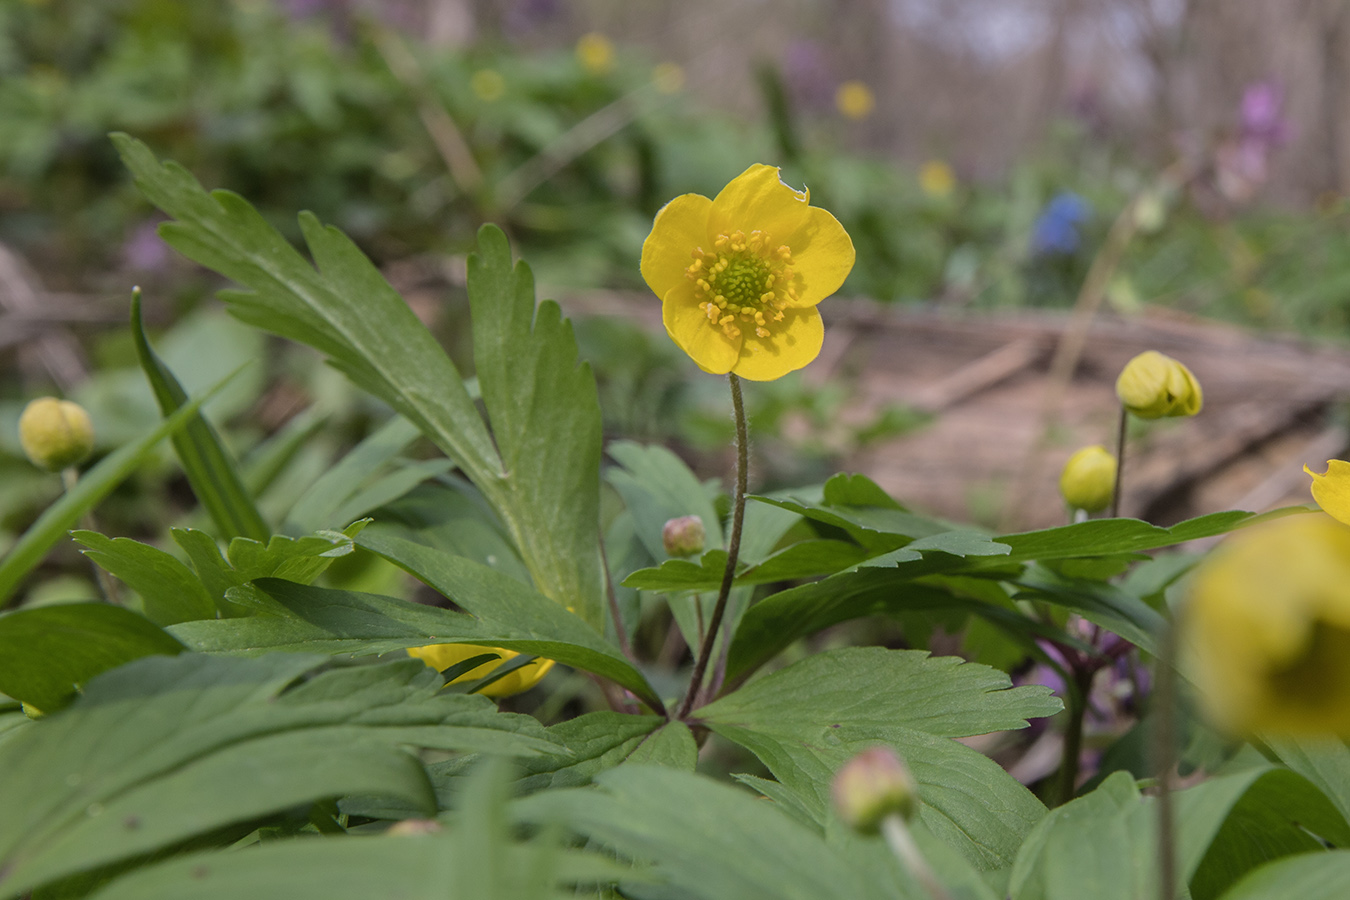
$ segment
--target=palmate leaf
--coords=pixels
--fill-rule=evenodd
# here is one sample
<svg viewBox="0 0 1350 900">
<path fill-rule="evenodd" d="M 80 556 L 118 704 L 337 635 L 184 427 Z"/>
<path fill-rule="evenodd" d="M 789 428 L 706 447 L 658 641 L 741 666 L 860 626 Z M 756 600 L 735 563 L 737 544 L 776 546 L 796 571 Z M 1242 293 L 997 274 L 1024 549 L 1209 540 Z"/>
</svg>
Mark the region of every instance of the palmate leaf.
<svg viewBox="0 0 1350 900">
<path fill-rule="evenodd" d="M 318 672 L 325 660 L 316 656 L 278 655 L 246 660 L 186 654 L 138 660 L 89 681 L 84 694 L 65 711 L 28 725 L 0 744 L 0 790 L 8 809 L 0 825 L 0 894 L 7 897 L 44 883 L 174 845 L 227 824 L 251 820 L 301 803 L 353 793 L 394 796 L 434 813 L 435 803 L 424 769 L 404 745 L 450 750 L 527 755 L 565 752 L 529 717 L 498 713 L 486 698 L 442 692 L 440 676 L 415 660 Z"/>
<path fill-rule="evenodd" d="M 597 630 L 603 621 L 603 595 L 599 563 L 598 472 L 601 436 L 599 407 L 593 378 L 585 365 L 577 367 L 575 342 L 555 303 L 534 308 L 532 280 L 523 264 L 512 268 L 505 236 L 488 225 L 480 233 L 482 254 L 470 260 L 470 298 L 474 308 L 478 377 L 494 431 L 490 435 L 453 363 L 402 299 L 347 237 L 304 213 L 299 221 L 317 271 L 243 199 L 224 190 L 208 194 L 187 171 L 172 163 L 160 164 L 146 146 L 123 134 L 113 139 L 143 194 L 176 220 L 160 227 L 164 239 L 182 253 L 248 288 L 222 294 L 240 320 L 317 348 L 357 384 L 389 403 L 446 453 L 484 494 L 516 543 L 538 590 L 573 611 Z"/>
<path fill-rule="evenodd" d="M 905 757 L 921 787 L 923 822 L 981 869 L 1009 865 L 1022 839 L 1044 812 L 1043 805 L 988 758 L 948 738 L 1026 727 L 1026 718 L 1053 715 L 1063 707 L 1047 687 L 1035 686 L 1012 688 L 1006 673 L 949 657 L 933 658 L 924 652 L 869 648 L 844 648 L 817 654 L 762 678 L 698 710 L 698 719 L 717 733 L 752 750 L 782 783 L 793 789 L 819 817 L 825 815 L 830 780 L 843 763 L 869 745 L 887 743 Z"/>
</svg>

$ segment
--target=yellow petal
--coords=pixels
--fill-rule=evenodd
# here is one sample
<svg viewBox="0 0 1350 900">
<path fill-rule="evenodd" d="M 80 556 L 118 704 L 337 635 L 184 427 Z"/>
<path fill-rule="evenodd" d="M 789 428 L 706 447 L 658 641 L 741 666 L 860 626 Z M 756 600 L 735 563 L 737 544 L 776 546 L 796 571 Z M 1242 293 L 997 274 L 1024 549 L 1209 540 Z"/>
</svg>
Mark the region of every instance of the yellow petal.
<svg viewBox="0 0 1350 900">
<path fill-rule="evenodd" d="M 740 358 L 731 371 L 744 378 L 756 381 L 769 381 L 806 366 L 818 356 L 823 343 L 823 322 L 816 307 L 786 309 L 784 320 L 775 324 L 768 338 L 760 338 L 751 333 L 746 336 L 740 351 Z"/>
<path fill-rule="evenodd" d="M 833 215 L 821 208 L 807 207 L 796 229 L 786 234 L 781 241 L 791 249 L 793 267 L 800 278 L 797 306 L 813 306 L 838 291 L 855 263 L 855 250 L 849 235 Z"/>
<path fill-rule="evenodd" d="M 782 182 L 777 167 L 756 163 L 730 183 L 714 198 L 707 225 L 709 239 L 740 230 L 748 235 L 755 230 L 766 231 L 773 245 L 787 243 L 783 236 L 797 231 L 809 208 L 809 191 L 797 191 Z"/>
<path fill-rule="evenodd" d="M 407 649 L 408 654 L 423 661 L 430 667 L 443 671 L 477 656 L 489 653 L 497 653 L 502 658 L 484 663 L 456 678 L 453 683 L 479 680 L 488 676 L 499 667 L 519 656 L 519 652 L 500 648 L 466 644 L 437 644 Z M 479 692 L 486 696 L 502 698 L 523 692 L 536 685 L 554 665 L 554 660 L 540 658 L 491 683 Z"/>
<path fill-rule="evenodd" d="M 711 242 L 707 235 L 709 215 L 713 201 L 699 194 L 686 194 L 673 199 L 658 212 L 649 235 L 643 244 L 640 268 L 641 273 L 656 297 L 663 297 L 678 285 L 687 283 L 685 272 L 693 262 L 692 251 L 701 246 L 711 249 Z"/>
<path fill-rule="evenodd" d="M 1325 512 L 1345 524 L 1350 524 L 1350 462 L 1336 459 L 1327 461 L 1328 469 L 1325 474 L 1314 473 L 1305 464 L 1304 471 L 1312 477 L 1311 493 L 1315 501 Z"/>
<path fill-rule="evenodd" d="M 663 321 L 670 338 L 705 371 L 714 374 L 724 374 L 732 370 L 741 351 L 742 338 L 731 338 L 710 322 L 704 310 L 699 308 L 692 286 L 686 281 L 667 293 L 663 300 Z"/>
</svg>

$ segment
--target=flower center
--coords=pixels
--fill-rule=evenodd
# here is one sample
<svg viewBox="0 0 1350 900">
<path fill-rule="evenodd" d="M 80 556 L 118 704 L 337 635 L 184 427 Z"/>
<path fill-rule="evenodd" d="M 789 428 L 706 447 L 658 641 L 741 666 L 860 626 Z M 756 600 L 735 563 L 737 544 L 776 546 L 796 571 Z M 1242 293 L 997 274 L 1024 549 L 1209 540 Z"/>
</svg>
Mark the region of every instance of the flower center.
<svg viewBox="0 0 1350 900">
<path fill-rule="evenodd" d="M 783 245 L 773 247 L 766 232 L 755 230 L 748 237 L 740 230 L 728 234 L 721 234 L 715 239 L 712 253 L 697 247 L 692 254 L 694 261 L 686 270 L 686 276 L 694 282 L 699 308 L 706 314 L 710 326 L 720 328 L 730 339 L 741 337 L 741 327 L 753 328 L 756 336 L 769 338 L 773 324 L 784 319 L 784 310 L 797 301 L 790 247 Z"/>
</svg>

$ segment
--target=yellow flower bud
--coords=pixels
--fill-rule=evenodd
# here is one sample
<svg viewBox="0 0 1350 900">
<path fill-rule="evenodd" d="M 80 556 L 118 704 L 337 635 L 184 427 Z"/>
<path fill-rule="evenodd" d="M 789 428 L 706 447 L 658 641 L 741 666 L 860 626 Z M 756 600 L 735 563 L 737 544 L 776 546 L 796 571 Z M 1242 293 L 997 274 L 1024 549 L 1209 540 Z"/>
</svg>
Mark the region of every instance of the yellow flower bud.
<svg viewBox="0 0 1350 900">
<path fill-rule="evenodd" d="M 1196 569 L 1182 622 L 1188 674 L 1198 687 L 1210 717 L 1221 728 L 1236 735 L 1350 735 L 1350 529 L 1322 513 L 1291 516 L 1245 530 L 1227 539 Z"/>
<path fill-rule="evenodd" d="M 863 751 L 845 764 L 836 774 L 831 786 L 833 805 L 840 820 L 853 829 L 866 834 L 876 834 L 884 819 L 895 813 L 909 820 L 917 813 L 917 787 L 907 767 L 890 748 L 879 746 Z"/>
<path fill-rule="evenodd" d="M 921 189 L 926 195 L 938 199 L 944 198 L 950 195 L 956 186 L 956 179 L 954 171 L 945 161 L 937 160 L 931 160 L 923 164 L 919 172 L 919 184 Z"/>
<path fill-rule="evenodd" d="M 1116 393 L 1122 404 L 1132 413 L 1141 418 L 1151 419 L 1194 415 L 1200 411 L 1203 401 L 1200 385 L 1185 365 L 1156 351 L 1147 351 L 1131 359 L 1120 373 L 1116 383 Z"/>
<path fill-rule="evenodd" d="M 33 464 L 49 471 L 59 471 L 74 465 L 87 458 L 94 448 L 94 435 L 92 423 L 86 411 L 77 404 L 51 397 L 45 397 L 29 402 L 19 419 L 19 433 L 22 449 Z"/>
<path fill-rule="evenodd" d="M 1328 471 L 1322 475 L 1312 472 L 1305 464 L 1304 471 L 1312 477 L 1311 493 L 1317 504 L 1329 515 L 1341 522 L 1350 525 L 1350 462 L 1336 459 L 1327 461 Z"/>
<path fill-rule="evenodd" d="M 486 677 L 502 665 L 519 656 L 518 652 L 501 648 L 464 644 L 437 644 L 407 649 L 409 655 L 419 659 L 439 671 L 444 671 L 462 662 L 486 653 L 500 654 L 500 659 L 487 662 L 460 676 L 450 683 L 473 682 Z M 487 686 L 480 693 L 486 696 L 502 698 L 523 692 L 535 686 L 554 665 L 554 660 L 539 658 Z"/>
<path fill-rule="evenodd" d="M 576 56 L 586 71 L 593 75 L 603 75 L 612 69 L 614 60 L 614 47 L 611 41 L 601 33 L 592 32 L 584 35 L 577 42 L 575 49 Z"/>
<path fill-rule="evenodd" d="M 835 103 L 839 112 L 848 118 L 857 121 L 867 118 L 875 108 L 875 97 L 872 91 L 865 83 L 855 80 L 849 80 L 840 85 L 836 93 Z"/>
<path fill-rule="evenodd" d="M 1117 459 L 1099 444 L 1080 449 L 1071 456 L 1063 468 L 1059 482 L 1059 489 L 1069 506 L 1089 512 L 1097 512 L 1109 506 L 1112 499 L 1117 471 Z"/>
</svg>

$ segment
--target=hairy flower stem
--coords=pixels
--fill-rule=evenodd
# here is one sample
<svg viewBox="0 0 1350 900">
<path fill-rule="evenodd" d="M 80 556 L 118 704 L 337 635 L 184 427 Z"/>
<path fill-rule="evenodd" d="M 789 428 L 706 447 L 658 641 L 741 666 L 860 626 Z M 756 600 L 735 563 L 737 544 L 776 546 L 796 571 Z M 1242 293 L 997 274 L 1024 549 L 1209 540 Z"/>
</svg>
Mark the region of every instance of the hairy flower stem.
<svg viewBox="0 0 1350 900">
<path fill-rule="evenodd" d="M 701 688 L 713 650 L 714 643 L 722 621 L 733 581 L 738 558 L 744 515 L 748 462 L 748 432 L 742 397 L 740 379 L 733 373 L 728 375 L 733 404 L 737 451 L 736 478 L 731 529 L 727 551 L 728 557 L 717 599 L 707 629 L 702 638 L 689 687 L 676 715 L 676 719 L 683 719 L 690 712 Z"/>
<path fill-rule="evenodd" d="M 923 856 L 913 838 L 903 817 L 898 813 L 892 813 L 881 822 L 881 830 L 891 850 L 909 872 L 920 884 L 933 900 L 953 900 L 952 896 L 940 882 Z"/>
<path fill-rule="evenodd" d="M 1120 412 L 1116 453 L 1116 474 L 1109 513 L 1110 518 L 1118 517 L 1120 506 L 1124 466 L 1128 412 L 1123 403 Z"/>
<path fill-rule="evenodd" d="M 1176 763 L 1176 709 L 1177 679 L 1176 668 L 1178 651 L 1175 623 L 1168 625 L 1163 635 L 1158 662 L 1157 686 L 1153 698 L 1156 708 L 1156 718 L 1154 754 L 1158 775 L 1158 851 L 1160 883 L 1159 900 L 1172 900 L 1175 896 L 1176 866 L 1176 849 L 1171 780 Z"/>
</svg>

